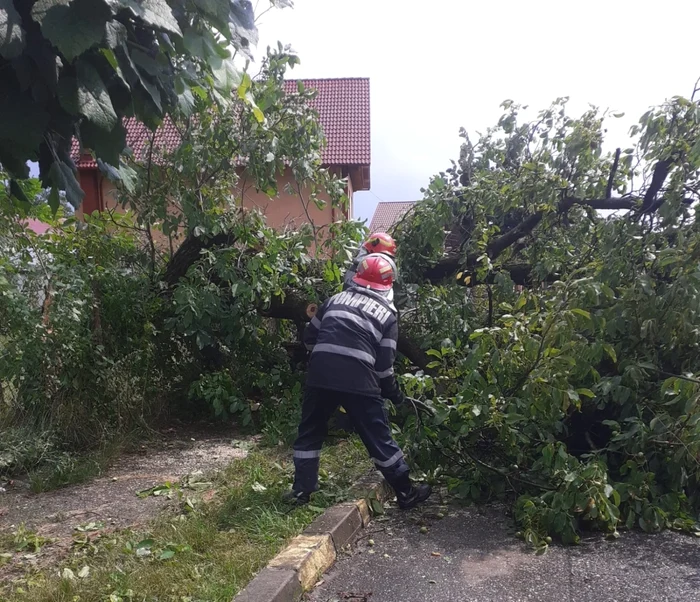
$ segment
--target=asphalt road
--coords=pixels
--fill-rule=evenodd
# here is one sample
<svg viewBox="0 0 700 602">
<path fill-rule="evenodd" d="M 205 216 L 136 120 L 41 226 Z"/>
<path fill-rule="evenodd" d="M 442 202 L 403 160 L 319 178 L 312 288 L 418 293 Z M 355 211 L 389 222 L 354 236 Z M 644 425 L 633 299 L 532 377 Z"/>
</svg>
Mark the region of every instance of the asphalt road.
<svg viewBox="0 0 700 602">
<path fill-rule="evenodd" d="M 476 509 L 446 508 L 442 520 L 437 517 L 438 508 L 432 507 L 424 511 L 406 514 L 391 509 L 387 516 L 373 522 L 347 555 L 343 555 L 307 600 L 315 602 L 640 602 L 700 602 L 700 538 L 669 532 L 654 535 L 632 532 L 612 542 L 598 535 L 585 538 L 581 545 L 573 547 L 552 546 L 545 555 L 536 555 L 514 537 L 514 527 L 502 510 L 495 508 Z M 428 533 L 420 533 L 423 526 L 428 528 Z"/>
</svg>

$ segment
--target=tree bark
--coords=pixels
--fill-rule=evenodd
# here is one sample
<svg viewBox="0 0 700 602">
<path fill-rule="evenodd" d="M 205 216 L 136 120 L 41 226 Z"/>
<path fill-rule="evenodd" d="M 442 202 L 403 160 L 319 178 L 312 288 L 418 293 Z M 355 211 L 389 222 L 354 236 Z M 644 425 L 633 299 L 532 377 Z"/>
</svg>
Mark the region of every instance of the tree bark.
<svg viewBox="0 0 700 602">
<path fill-rule="evenodd" d="M 522 222 L 504 234 L 493 239 L 486 247 L 486 255 L 493 261 L 507 249 L 534 230 L 546 214 L 543 210 L 530 215 Z M 435 284 L 443 281 L 452 276 L 461 268 L 467 271 L 471 271 L 475 269 L 481 253 L 474 253 L 465 257 L 457 254 L 448 255 L 426 270 L 425 277 L 427 281 Z M 597 210 L 632 210 L 639 207 L 640 199 L 632 197 L 603 199 L 581 199 L 574 197 L 566 197 L 559 204 L 558 211 L 562 213 L 567 211 L 574 205 L 585 205 Z M 526 273 L 520 266 L 513 269 L 514 281 L 518 284 L 526 284 L 525 278 L 529 276 L 529 269 Z M 509 271 L 507 267 L 503 266 L 504 270 Z"/>
<path fill-rule="evenodd" d="M 190 267 L 198 260 L 203 250 L 206 249 L 224 246 L 229 246 L 235 243 L 235 237 L 227 233 L 222 233 L 215 236 L 207 238 L 190 235 L 186 238 L 168 262 L 163 278 L 163 282 L 171 289 L 181 278 L 185 276 Z"/>
<path fill-rule="evenodd" d="M 296 322 L 308 322 L 315 316 L 318 309 L 317 304 L 309 301 L 306 297 L 295 291 L 285 294 L 284 299 L 277 297 L 273 298 L 270 304 L 265 307 L 261 307 L 260 312 L 265 317 L 280 319 L 287 319 Z"/>
</svg>

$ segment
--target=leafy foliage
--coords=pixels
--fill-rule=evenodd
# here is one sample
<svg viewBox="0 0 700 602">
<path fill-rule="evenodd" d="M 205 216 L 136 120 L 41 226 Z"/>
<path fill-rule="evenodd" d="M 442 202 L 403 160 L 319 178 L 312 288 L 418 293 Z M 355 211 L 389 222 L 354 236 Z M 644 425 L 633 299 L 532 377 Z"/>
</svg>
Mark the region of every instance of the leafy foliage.
<svg viewBox="0 0 700 602">
<path fill-rule="evenodd" d="M 700 308 L 698 201 L 700 107 L 687 99 L 675 98 L 647 112 L 632 130 L 629 150 L 603 153 L 604 115 L 594 108 L 575 120 L 567 116 L 563 99 L 539 114 L 535 122 L 518 122 L 518 106 L 508 102 L 500 122 L 472 145 L 465 133 L 460 162 L 432 180 L 423 202 L 399 228 L 404 279 L 425 284 L 426 277 L 437 284 L 406 287 L 408 305 L 402 325 L 419 332 L 430 321 L 427 373 L 404 377 L 408 391 L 430 399 L 436 415 L 426 420 L 410 417 L 403 428 L 408 444 L 425 470 L 443 472 L 455 494 L 476 501 L 497 498 L 515 499 L 515 515 L 529 544 L 545 548 L 550 535 L 575 543 L 582 528 L 601 528 L 614 536 L 621 527 L 638 527 L 651 532 L 667 528 L 694 530 L 700 509 L 700 367 L 697 354 Z M 623 212 L 601 215 L 602 209 L 617 209 Z"/>
<path fill-rule="evenodd" d="M 43 186 L 65 191 L 68 201 L 76 208 L 84 197 L 75 175 L 75 166 L 70 156 L 72 139 L 75 135 L 83 148 L 92 150 L 108 177 L 130 181 L 120 167 L 120 156 L 126 144 L 122 118 L 133 115 L 153 129 L 172 112 L 191 113 L 196 99 L 209 98 L 227 106 L 233 92 L 245 78 L 241 69 L 234 62 L 235 56 L 250 57 L 251 47 L 257 43 L 257 30 L 250 0 L 39 0 L 32 2 L 1 0 L 0 5 L 0 163 L 14 179 L 28 178 L 27 161 L 39 161 Z M 20 186 L 13 185 L 12 195 L 21 205 L 30 202 Z M 245 100 L 255 106 L 254 96 L 245 94 Z M 270 3 L 275 6 L 289 5 L 288 1 Z M 261 110 L 257 110 L 258 119 L 264 118 Z"/>
<path fill-rule="evenodd" d="M 309 301 L 324 298 L 340 287 L 341 269 L 363 230 L 358 223 L 343 221 L 321 229 L 310 224 L 298 231 L 274 231 L 259 212 L 242 208 L 245 180 L 276 198 L 279 172 L 291 172 L 303 203 L 344 205 L 344 183 L 320 165 L 323 135 L 308 101 L 314 93 L 300 88 L 296 94 L 284 94 L 284 73 L 298 61 L 287 49 L 272 50 L 255 78 L 244 77 L 235 100 L 227 108 L 205 100 L 195 102 L 196 115 L 172 117 L 182 141 L 171 153 L 149 152 L 145 162 L 132 158 L 123 165 L 133 173 L 133 188 L 122 185 L 119 190 L 120 209 L 86 217 L 84 224 L 59 212 L 54 219 L 45 203 L 31 210 L 49 220 L 54 229 L 49 235 L 35 236 L 7 203 L 0 204 L 2 241 L 7 252 L 0 261 L 0 310 L 7 318 L 0 327 L 0 381 L 3 386 L 0 425 L 24 438 L 28 432 L 50 447 L 51 453 L 98 448 L 118 435 L 173 411 L 229 417 L 259 426 L 273 443 L 289 439 L 299 402 L 301 375 L 289 351 L 294 348 L 298 325 L 274 322 L 273 316 L 300 320 Z M 4 464 L 6 472 L 47 463 L 46 455 L 36 455 L 33 445 L 24 450 L 14 447 L 16 454 Z M 259 100 L 256 108 L 245 98 L 249 93 Z M 261 109 L 266 113 L 263 122 L 256 115 Z"/>
</svg>

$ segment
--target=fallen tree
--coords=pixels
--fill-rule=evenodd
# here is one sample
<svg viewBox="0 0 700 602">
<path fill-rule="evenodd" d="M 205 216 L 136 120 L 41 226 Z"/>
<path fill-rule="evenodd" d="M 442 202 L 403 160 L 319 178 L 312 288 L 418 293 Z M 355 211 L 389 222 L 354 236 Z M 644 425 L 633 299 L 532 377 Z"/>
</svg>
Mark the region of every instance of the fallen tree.
<svg viewBox="0 0 700 602">
<path fill-rule="evenodd" d="M 564 100 L 557 102 L 531 122 L 520 123 L 516 104 L 506 103 L 504 117 L 473 146 L 465 133 L 460 161 L 431 180 L 423 201 L 398 225 L 400 280 L 396 295 L 400 313 L 401 380 L 408 393 L 435 409 L 435 416 L 409 417 L 401 427 L 404 447 L 430 478 L 443 479 L 455 494 L 474 501 L 511 500 L 524 537 L 534 546 L 546 546 L 550 535 L 575 543 L 582 528 L 597 527 L 615 536 L 622 527 L 695 529 L 700 502 L 700 367 L 697 354 L 700 332 L 700 239 L 695 206 L 700 189 L 700 123 L 697 103 L 676 97 L 644 115 L 627 147 L 609 154 L 603 151 L 604 115 L 593 108 L 578 118 L 568 117 Z M 0 373 L 21 384 L 18 414 L 91 428 L 145 414 L 133 402 L 110 406 L 108 397 L 93 392 L 90 410 L 80 414 L 85 390 L 128 390 L 145 405 L 151 391 L 182 404 L 250 421 L 253 405 L 277 441 L 293 431 L 304 373 L 287 353 L 319 304 L 340 289 L 342 273 L 363 232 L 354 222 L 336 223 L 321 241 L 315 229 L 280 233 L 268 228 L 258 213 L 242 211 L 236 195 L 239 173 L 229 159 L 254 149 L 243 161 L 267 188 L 282 168 L 291 168 L 299 181 L 332 190 L 331 202 L 342 203 L 342 185 L 318 165 L 321 135 L 301 101 L 278 95 L 288 54 L 272 55 L 255 97 L 268 94 L 266 130 L 245 103 L 237 114 L 203 114 L 183 126 L 184 143 L 157 165 L 136 165 L 138 193 L 123 191 L 122 202 L 137 211 L 135 223 L 125 220 L 116 237 L 105 237 L 109 224 L 89 223 L 85 237 L 97 250 L 86 249 L 77 232 L 69 231 L 77 250 L 51 246 L 55 267 L 49 267 L 54 295 L 45 329 L 1 278 L 3 310 L 14 318 L 1 334 L 11 342 L 11 353 L 0 356 Z M 153 251 L 154 229 L 184 241 L 163 259 Z M 38 344 L 60 351 L 60 362 Z M 134 250 L 140 236 L 145 242 L 145 253 Z M 120 372 L 123 358 L 128 358 L 129 372 Z M 73 366 L 95 365 L 84 374 Z"/>
<path fill-rule="evenodd" d="M 432 180 L 425 198 L 398 227 L 401 269 L 409 281 L 421 283 L 412 298 L 420 309 L 414 314 L 419 332 L 430 338 L 433 378 L 406 376 L 407 390 L 432 404 L 436 416 L 408 419 L 405 444 L 423 468 L 446 474 L 453 492 L 470 500 L 513 499 L 522 534 L 532 546 L 546 547 L 550 535 L 575 543 L 582 528 L 600 528 L 615 536 L 620 528 L 697 530 L 700 475 L 700 385 L 698 356 L 699 248 L 696 208 L 700 190 L 700 122 L 695 101 L 675 98 L 647 112 L 633 129 L 629 148 L 606 155 L 602 150 L 605 115 L 593 109 L 577 120 L 567 117 L 563 100 L 542 112 L 534 122 L 519 123 L 517 106 L 506 102 L 504 117 L 473 146 L 465 133 L 460 162 Z"/>
</svg>

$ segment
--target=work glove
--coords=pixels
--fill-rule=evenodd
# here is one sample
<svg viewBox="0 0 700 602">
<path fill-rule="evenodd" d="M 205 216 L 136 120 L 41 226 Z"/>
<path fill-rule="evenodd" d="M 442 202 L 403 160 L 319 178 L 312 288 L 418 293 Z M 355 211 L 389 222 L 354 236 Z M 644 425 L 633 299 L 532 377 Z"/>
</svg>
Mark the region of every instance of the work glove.
<svg viewBox="0 0 700 602">
<path fill-rule="evenodd" d="M 402 406 L 406 401 L 406 396 L 401 391 L 397 389 L 397 391 L 390 400 L 396 407 Z"/>
</svg>

